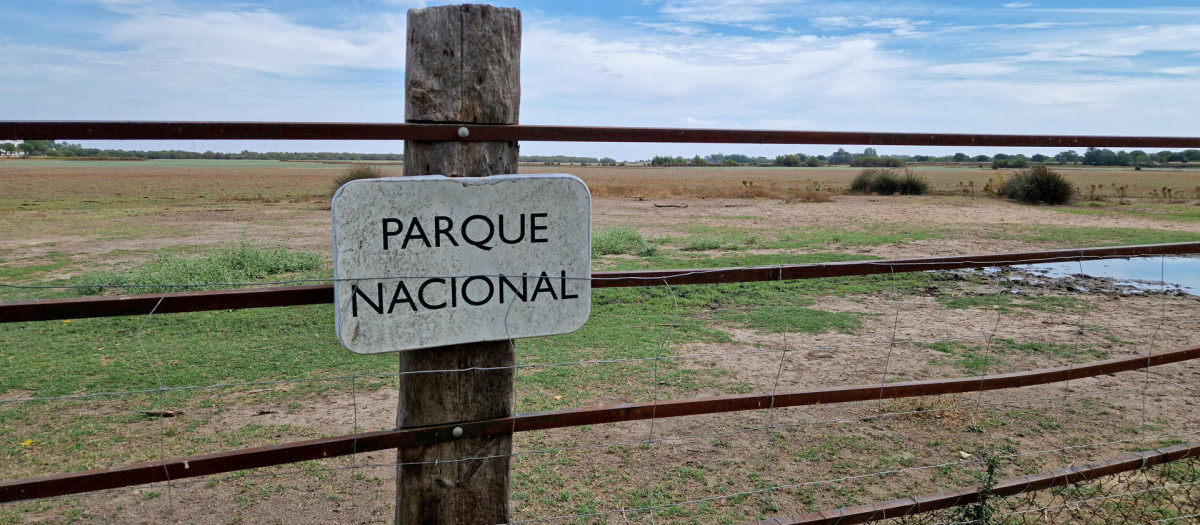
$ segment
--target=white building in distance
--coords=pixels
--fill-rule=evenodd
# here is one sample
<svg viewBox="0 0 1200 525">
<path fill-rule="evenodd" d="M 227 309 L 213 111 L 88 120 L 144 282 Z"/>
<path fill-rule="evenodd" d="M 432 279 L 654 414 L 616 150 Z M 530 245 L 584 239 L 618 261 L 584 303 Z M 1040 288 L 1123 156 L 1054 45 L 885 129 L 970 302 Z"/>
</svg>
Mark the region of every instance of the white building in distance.
<svg viewBox="0 0 1200 525">
<path fill-rule="evenodd" d="M 11 154 L 4 148 L 0 147 L 0 156 L 18 156 L 23 154 L 20 150 L 14 150 Z M 18 145 L 23 143 L 23 140 L 0 140 L 0 144 L 13 144 L 14 147 Z"/>
</svg>

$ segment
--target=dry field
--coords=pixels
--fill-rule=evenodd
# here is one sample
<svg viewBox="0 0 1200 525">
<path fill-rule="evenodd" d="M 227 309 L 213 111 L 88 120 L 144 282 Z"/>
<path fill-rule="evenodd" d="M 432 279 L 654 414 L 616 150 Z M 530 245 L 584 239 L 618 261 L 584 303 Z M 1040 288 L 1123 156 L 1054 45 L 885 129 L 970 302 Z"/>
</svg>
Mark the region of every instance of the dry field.
<svg viewBox="0 0 1200 525">
<path fill-rule="evenodd" d="M 1171 293 L 1126 294 L 1092 282 L 1038 283 L 1020 275 L 947 272 L 748 286 L 653 288 L 597 294 L 590 324 L 577 334 L 519 342 L 518 412 L 659 400 L 991 374 L 1134 356 L 1197 345 L 1197 297 Z M 936 398 L 807 407 L 519 434 L 515 441 L 512 507 L 515 521 L 570 516 L 551 523 L 731 523 L 977 484 L 982 454 L 1006 454 L 1001 478 L 1197 439 L 1200 366 L 1186 363 L 1041 387 Z M 337 348 L 330 307 L 295 308 L 0 325 L 0 471 L 9 479 L 391 427 L 395 413 L 395 357 L 355 357 Z M 651 249 L 596 257 L 596 268 L 768 265 L 788 262 L 1000 252 L 1075 246 L 1200 240 L 1196 172 L 1064 170 L 1082 189 L 1103 186 L 1094 200 L 1063 208 L 1031 208 L 982 196 L 993 169 L 922 168 L 938 196 L 852 196 L 839 193 L 858 170 L 834 169 L 522 166 L 524 172 L 567 172 L 581 177 L 592 188 L 594 229 L 632 228 Z M 189 258 L 243 238 L 329 256 L 329 187 L 342 165 L 254 162 L 1 162 L 0 177 L 0 284 L 66 283 L 97 270 L 132 268 L 164 256 Z M 389 522 L 394 489 L 393 454 L 374 454 L 84 496 L 0 505 L 0 523 Z M 258 383 L 273 383 L 95 397 L 98 392 Z M 0 299 L 25 298 L 36 292 L 0 288 Z M 174 418 L 147 417 L 152 408 L 178 411 Z M 20 401 L 61 395 L 84 395 L 81 399 Z"/>
</svg>

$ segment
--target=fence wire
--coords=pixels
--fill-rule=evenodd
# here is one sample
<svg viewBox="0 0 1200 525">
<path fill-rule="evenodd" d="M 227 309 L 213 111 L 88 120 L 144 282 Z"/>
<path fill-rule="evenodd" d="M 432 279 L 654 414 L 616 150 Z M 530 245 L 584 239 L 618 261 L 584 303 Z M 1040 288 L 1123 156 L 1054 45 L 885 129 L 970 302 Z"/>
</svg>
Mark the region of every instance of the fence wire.
<svg viewBox="0 0 1200 525">
<path fill-rule="evenodd" d="M 1194 457 L 1174 462 L 1057 487 L 1010 496 L 992 496 L 979 503 L 888 519 L 873 520 L 872 523 L 903 525 L 987 525 L 1070 524 L 1089 525 L 1171 523 L 1194 523 L 1200 515 L 1200 459 Z M 795 520 L 787 523 L 819 523 L 816 521 Z M 864 523 L 860 520 L 846 520 L 846 523 Z M 825 513 L 836 516 L 836 509 Z"/>
<path fill-rule="evenodd" d="M 1064 384 L 966 395 L 786 408 L 693 418 L 694 423 L 659 420 L 537 432 L 521 436 L 513 454 L 444 458 L 434 462 L 468 464 L 503 458 L 513 462 L 513 522 L 650 523 L 741 521 L 868 499 L 875 495 L 968 485 L 980 479 L 983 456 L 1003 458 L 1013 468 L 1027 469 L 1093 460 L 1196 436 L 1200 423 L 1169 400 L 1196 397 L 1196 366 L 1181 362 L 1154 370 Z M 517 406 L 556 407 L 597 398 L 608 404 L 758 391 L 776 393 L 815 383 L 824 386 L 935 378 L 964 363 L 913 368 L 912 355 L 978 359 L 969 369 L 979 375 L 1027 368 L 1035 363 L 1079 363 L 1095 359 L 1087 350 L 1107 343 L 1109 355 L 1146 355 L 1172 349 L 1200 323 L 1189 310 L 1169 309 L 1167 293 L 1158 293 L 1148 322 L 1116 322 L 1080 310 L 1063 312 L 1052 324 L 1036 326 L 1026 312 L 998 307 L 973 310 L 949 331 L 912 324 L 906 316 L 923 305 L 913 290 L 900 287 L 894 272 L 879 277 L 885 289 L 876 299 L 877 333 L 863 337 L 807 336 L 794 330 L 794 319 L 777 333 L 740 335 L 747 340 L 712 345 L 673 337 L 694 316 L 680 307 L 681 288 L 662 282 L 670 304 L 657 314 L 662 321 L 645 356 L 582 356 L 578 359 L 546 360 L 534 353 L 512 367 L 520 373 Z M 193 418 L 149 417 L 154 429 L 129 438 L 137 459 L 162 459 L 199 450 L 228 448 L 228 443 L 263 444 L 327 435 L 334 429 L 375 428 L 391 416 L 367 399 L 410 373 L 463 373 L 476 368 L 412 372 L 398 371 L 170 386 L 160 376 L 173 365 L 162 362 L 147 331 L 152 313 L 129 336 L 143 346 L 154 388 L 50 396 L 10 395 L 0 398 L 0 410 L 38 410 L 88 420 L 89 407 L 106 410 L 149 402 L 153 411 L 169 412 L 166 395 L 186 405 L 188 394 L 213 399 L 185 408 Z M 390 521 L 389 500 L 397 463 L 377 454 L 316 462 L 300 468 L 270 468 L 99 493 L 82 499 L 94 502 L 110 497 L 169 521 L 191 521 L 188 503 L 217 492 L 237 503 L 223 508 L 225 517 L 255 508 L 264 515 L 279 515 L 272 506 L 295 503 L 316 512 L 343 507 L 353 522 Z M 1072 523 L 1074 508 L 1106 509 L 1107 501 L 1143 501 L 1171 492 L 1192 497 L 1196 480 L 1161 483 L 1122 477 L 1086 497 L 1021 495 L 994 502 L 985 521 L 949 511 L 922 523 L 976 522 L 981 523 Z M 243 402 L 252 391 L 287 402 L 289 390 L 305 385 L 348 399 L 331 402 L 328 419 L 316 430 L 297 425 L 261 425 L 251 417 L 228 417 L 226 404 Z M 768 303 L 752 306 L 722 305 L 714 311 L 725 319 L 749 317 L 771 309 L 791 314 L 812 303 L 779 281 Z M 569 382 L 547 389 L 545 381 L 571 374 L 608 377 L 619 387 L 571 396 Z M 852 355 L 860 364 L 828 377 L 813 376 L 813 363 Z M 1078 424 L 1066 429 L 1063 423 L 1082 416 L 1114 421 L 1117 427 L 1081 436 Z M 1176 506 L 1149 521 L 1186 522 L 1197 510 Z M 1023 353 L 1026 344 L 1038 344 L 1073 357 Z M 77 496 L 47 500 L 67 509 L 80 505 Z M 9 507 L 0 510 L 30 517 L 43 512 Z M 331 501 L 316 505 L 303 495 L 316 492 Z M 98 466 L 127 463 L 125 459 L 96 458 Z M 306 391 L 303 403 L 320 403 L 321 395 Z M 568 395 L 563 403 L 545 401 L 557 392 Z M 761 361 L 743 379 L 739 368 Z M 72 450 L 93 438 L 76 435 Z M 0 440 L 18 437 L 0 427 Z M 266 417 L 289 414 L 260 408 Z M 905 449 L 937 451 L 906 456 Z M 1004 290 L 970 297 L 1001 297 Z M 1124 333 L 1147 333 L 1144 341 Z M 1195 307 L 1189 298 L 1177 306 Z"/>
</svg>

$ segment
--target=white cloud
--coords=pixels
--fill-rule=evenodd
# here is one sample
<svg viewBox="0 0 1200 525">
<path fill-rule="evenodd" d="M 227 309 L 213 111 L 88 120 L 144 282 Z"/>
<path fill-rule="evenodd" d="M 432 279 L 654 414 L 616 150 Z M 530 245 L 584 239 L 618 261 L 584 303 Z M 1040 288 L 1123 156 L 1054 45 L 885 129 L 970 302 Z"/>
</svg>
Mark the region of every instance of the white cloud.
<svg viewBox="0 0 1200 525">
<path fill-rule="evenodd" d="M 1011 48 L 1019 50 L 1024 53 L 1018 57 L 1023 60 L 1073 62 L 1138 56 L 1148 52 L 1200 52 L 1200 24 L 1187 25 L 1172 25 L 1144 26 L 1115 30 L 1090 30 L 1084 33 L 1072 33 L 1068 35 L 1069 40 L 1035 40 L 1009 44 Z"/>
<path fill-rule="evenodd" d="M 780 11 L 786 11 L 789 6 L 803 3 L 803 0 L 669 0 L 658 10 L 661 15 L 678 21 L 714 24 L 734 24 L 769 21 Z"/>
<path fill-rule="evenodd" d="M 241 68 L 287 75 L 301 75 L 321 67 L 344 67 L 370 69 L 399 69 L 403 68 L 405 37 L 403 21 L 381 17 L 379 27 L 338 30 L 302 25 L 273 12 L 258 10 L 254 11 L 211 11 L 184 15 L 143 11 L 105 33 L 110 41 L 134 46 L 139 56 L 148 62 L 161 66 L 183 66 L 210 65 Z"/>
<path fill-rule="evenodd" d="M 1009 8 L 1023 8 L 1034 7 L 1038 5 L 1033 3 L 1027 2 L 1013 2 L 1011 3 L 1007 3 L 1002 7 Z"/>
<path fill-rule="evenodd" d="M 1172 67 L 1162 68 L 1154 70 L 1156 73 L 1172 75 L 1186 75 L 1184 76 L 1200 75 L 1200 66 L 1181 66 L 1177 67 Z"/>
<path fill-rule="evenodd" d="M 956 63 L 933 66 L 927 68 L 929 72 L 942 75 L 966 77 L 999 77 L 1016 73 L 1020 70 L 1012 64 L 998 62 L 972 62 L 968 63 Z"/>
<path fill-rule="evenodd" d="M 700 34 L 706 31 L 702 26 L 691 24 L 669 23 L 662 23 L 640 22 L 634 22 L 637 26 L 655 30 L 691 36 Z"/>
<path fill-rule="evenodd" d="M 685 126 L 692 127 L 715 127 L 719 125 L 719 121 L 714 120 L 696 119 L 692 117 L 686 117 L 680 120 Z"/>
<path fill-rule="evenodd" d="M 906 18 L 891 17 L 887 18 L 876 18 L 864 16 L 827 16 L 812 19 L 813 26 L 829 29 L 854 29 L 858 28 L 891 30 L 894 34 L 903 36 L 913 33 L 917 27 L 929 24 L 929 21 L 916 21 Z"/>
</svg>

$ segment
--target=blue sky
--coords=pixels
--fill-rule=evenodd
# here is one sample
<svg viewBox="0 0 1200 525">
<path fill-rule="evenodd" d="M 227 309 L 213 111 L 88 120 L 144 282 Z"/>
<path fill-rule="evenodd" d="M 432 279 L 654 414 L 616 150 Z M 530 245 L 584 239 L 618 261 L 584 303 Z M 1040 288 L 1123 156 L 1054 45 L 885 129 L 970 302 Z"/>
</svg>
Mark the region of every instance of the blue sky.
<svg viewBox="0 0 1200 525">
<path fill-rule="evenodd" d="M 581 2 L 513 1 L 496 4 L 523 10 L 522 124 L 544 124 L 826 130 L 1197 136 L 1200 119 L 1200 2 L 1031 1 L 1027 2 L 896 1 L 846 2 L 777 0 L 610 0 Z M 0 14 L 0 119 L 238 120 L 402 122 L 406 10 L 441 3 L 397 0 L 305 1 L 47 0 L 5 3 Z M 659 154 L 688 155 L 719 152 L 773 155 L 788 152 L 827 153 L 837 146 L 774 146 L 523 143 L 523 154 L 581 154 L 633 160 Z M 400 151 L 396 143 L 198 142 L 195 150 L 305 150 Z M 90 143 L 131 148 L 194 148 L 190 142 Z M 880 152 L 936 153 L 946 150 L 880 146 Z"/>
</svg>

